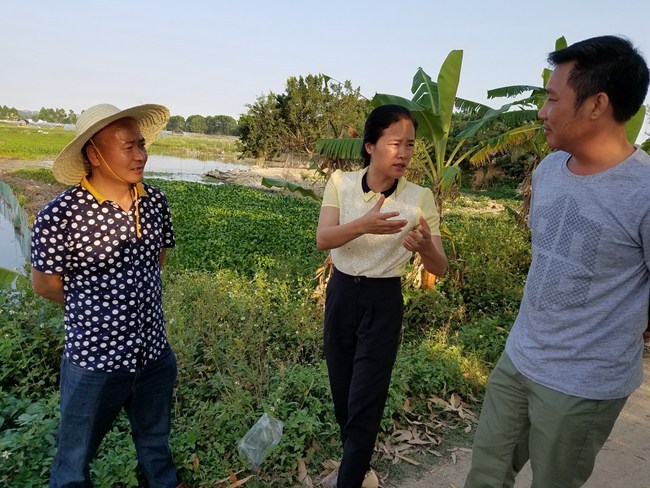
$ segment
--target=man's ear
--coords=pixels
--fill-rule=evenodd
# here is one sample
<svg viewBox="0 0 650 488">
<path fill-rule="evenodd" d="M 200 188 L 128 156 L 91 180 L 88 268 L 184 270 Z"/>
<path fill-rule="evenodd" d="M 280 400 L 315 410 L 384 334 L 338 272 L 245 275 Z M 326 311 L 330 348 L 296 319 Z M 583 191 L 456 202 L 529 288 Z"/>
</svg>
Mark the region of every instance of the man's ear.
<svg viewBox="0 0 650 488">
<path fill-rule="evenodd" d="M 372 154 L 374 147 L 373 143 L 367 142 L 365 144 L 365 149 L 367 153 L 368 154 Z"/>
<path fill-rule="evenodd" d="M 593 106 L 591 112 L 591 119 L 597 119 L 603 116 L 607 111 L 611 109 L 610 103 L 608 95 L 604 92 L 600 92 L 593 96 Z"/>
<path fill-rule="evenodd" d="M 87 158 L 91 165 L 91 166 L 95 167 L 99 167 L 101 162 L 101 161 L 95 148 L 92 143 L 89 142 L 85 147 L 85 150 Z"/>
</svg>

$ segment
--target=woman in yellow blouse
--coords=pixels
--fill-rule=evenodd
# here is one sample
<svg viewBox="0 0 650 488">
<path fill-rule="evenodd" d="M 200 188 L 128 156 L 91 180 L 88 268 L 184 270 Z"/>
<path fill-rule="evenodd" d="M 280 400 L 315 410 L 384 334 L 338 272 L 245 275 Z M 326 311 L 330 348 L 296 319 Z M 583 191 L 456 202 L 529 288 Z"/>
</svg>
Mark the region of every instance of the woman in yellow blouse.
<svg viewBox="0 0 650 488">
<path fill-rule="evenodd" d="M 396 105 L 384 105 L 373 110 L 365 124 L 362 154 L 365 165 L 364 170 L 353 172 L 335 171 L 326 185 L 317 231 L 317 248 L 331 250 L 334 269 L 327 288 L 325 312 L 324 347 L 336 417 L 340 427 L 343 445 L 343 455 L 338 474 L 337 488 L 377 487 L 376 477 L 370 469 L 370 462 L 385 403 L 393 365 L 396 357 L 401 326 L 403 305 L 400 278 L 413 252 L 419 253 L 426 269 L 441 277 L 447 270 L 447 261 L 439 233 L 439 216 L 431 190 L 408 182 L 404 175 L 414 151 L 416 121 L 406 108 Z"/>
</svg>

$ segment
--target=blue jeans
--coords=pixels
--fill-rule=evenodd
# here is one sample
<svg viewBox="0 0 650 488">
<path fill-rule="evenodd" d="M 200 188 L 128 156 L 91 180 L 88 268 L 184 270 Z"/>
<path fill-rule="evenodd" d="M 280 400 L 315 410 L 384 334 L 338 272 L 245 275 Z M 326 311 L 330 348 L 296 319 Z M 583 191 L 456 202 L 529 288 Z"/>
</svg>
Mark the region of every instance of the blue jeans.
<svg viewBox="0 0 650 488">
<path fill-rule="evenodd" d="M 65 357 L 61 364 L 60 403 L 61 419 L 57 439 L 57 450 L 53 463 L 49 487 L 91 487 L 89 465 L 102 440 L 123 408 L 128 416 L 140 466 L 150 488 L 176 487 L 177 477 L 169 445 L 170 422 L 172 395 L 177 373 L 176 359 L 172 350 L 168 349 L 156 361 L 133 373 L 119 371 L 110 373 L 90 371 L 72 364 Z"/>
</svg>

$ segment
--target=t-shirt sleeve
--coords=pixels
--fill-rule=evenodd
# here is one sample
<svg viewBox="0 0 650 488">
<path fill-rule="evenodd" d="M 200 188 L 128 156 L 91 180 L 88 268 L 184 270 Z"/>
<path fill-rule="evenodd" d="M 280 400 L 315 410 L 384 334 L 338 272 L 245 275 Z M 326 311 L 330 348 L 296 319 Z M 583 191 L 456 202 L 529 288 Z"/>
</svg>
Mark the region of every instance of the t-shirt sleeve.
<svg viewBox="0 0 650 488">
<path fill-rule="evenodd" d="M 421 194 L 419 207 L 421 216 L 423 216 L 430 228 L 431 235 L 440 236 L 440 217 L 431 189 L 426 188 Z M 420 228 L 419 221 L 415 228 Z"/>
<path fill-rule="evenodd" d="M 162 223 L 163 227 L 162 238 L 162 248 L 174 248 L 176 244 L 172 221 L 168 203 L 166 198 L 164 194 L 161 194 L 163 205 L 163 214 Z"/>
<path fill-rule="evenodd" d="M 340 208 L 337 187 L 340 180 L 342 174 L 341 170 L 336 170 L 330 177 L 326 184 L 324 191 L 322 203 L 322 207 L 326 206 Z"/>
<path fill-rule="evenodd" d="M 49 204 L 39 212 L 34 222 L 32 230 L 31 257 L 31 264 L 33 268 L 47 274 L 65 274 L 67 266 L 66 254 L 67 222 L 64 217 L 63 212 L 57 200 Z"/>
</svg>

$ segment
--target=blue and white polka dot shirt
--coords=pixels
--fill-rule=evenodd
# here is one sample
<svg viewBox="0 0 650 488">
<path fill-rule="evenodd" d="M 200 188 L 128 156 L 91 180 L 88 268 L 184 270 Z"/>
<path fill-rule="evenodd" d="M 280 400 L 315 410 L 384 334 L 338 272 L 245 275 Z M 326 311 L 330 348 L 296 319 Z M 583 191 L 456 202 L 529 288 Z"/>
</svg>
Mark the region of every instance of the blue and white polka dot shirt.
<svg viewBox="0 0 650 488">
<path fill-rule="evenodd" d="M 123 371 L 133 372 L 158 358 L 168 346 L 164 325 L 159 257 L 161 249 L 175 247 L 175 242 L 169 209 L 164 194 L 150 185 L 137 184 L 141 236 L 137 238 L 135 205 L 127 212 L 98 193 L 85 178 L 81 183 L 65 191 L 44 207 L 37 216 L 33 226 L 31 259 L 33 268 L 44 273 L 62 275 L 65 307 L 65 356 L 75 365 L 93 371 Z"/>
</svg>

